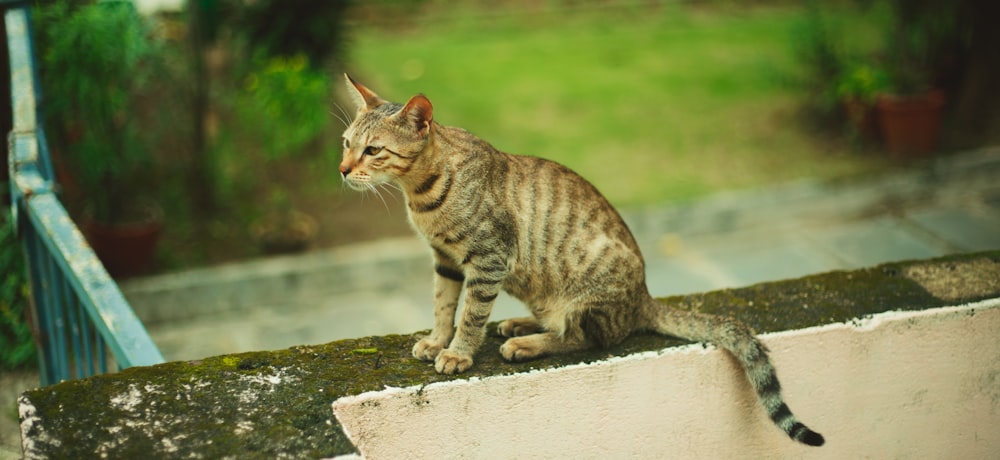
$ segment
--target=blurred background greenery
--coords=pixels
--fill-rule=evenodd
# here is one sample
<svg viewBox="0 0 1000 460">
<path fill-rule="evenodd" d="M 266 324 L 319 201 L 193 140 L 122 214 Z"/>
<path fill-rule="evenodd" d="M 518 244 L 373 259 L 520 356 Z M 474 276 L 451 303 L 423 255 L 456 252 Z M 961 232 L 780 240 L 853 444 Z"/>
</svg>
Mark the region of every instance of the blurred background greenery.
<svg viewBox="0 0 1000 460">
<path fill-rule="evenodd" d="M 355 32 L 350 62 L 357 78 L 386 96 L 401 99 L 422 91 L 435 103 L 438 122 L 461 125 L 507 151 L 543 156 L 566 164 L 594 182 L 615 204 L 629 206 L 691 198 L 721 189 L 739 188 L 805 177 L 838 177 L 882 167 L 881 157 L 854 154 L 847 146 L 815 134 L 803 121 L 804 84 L 808 71 L 796 54 L 795 37 L 805 25 L 804 9 L 787 3 L 744 6 L 673 2 L 661 5 L 558 5 L 537 9 L 482 10 L 465 4 L 471 11 L 445 10 L 423 23 L 366 27 Z M 835 15 L 852 15 L 862 32 L 874 26 L 858 13 L 846 8 Z"/>
<path fill-rule="evenodd" d="M 65 108 L 60 81 L 80 82 L 88 68 L 73 60 L 67 68 L 56 51 L 81 43 L 78 15 L 108 16 L 110 2 L 40 1 L 37 26 L 43 79 L 49 95 L 49 131 L 60 171 L 92 171 L 97 162 L 84 139 L 94 129 L 81 120 L 111 118 L 140 134 L 127 140 L 150 157 L 128 162 L 109 155 L 102 181 L 62 173 L 65 199 L 72 211 L 87 208 L 89 198 L 120 182 L 125 196 L 153 196 L 166 220 L 153 270 L 160 271 L 252 257 L 268 250 L 258 240 L 284 233 L 304 241 L 289 248 L 322 247 L 408 232 L 398 197 L 386 202 L 344 191 L 336 174 L 342 125 L 354 110 L 343 99 L 341 73 L 347 71 L 390 100 L 402 101 L 419 91 L 432 100 L 438 122 L 465 127 L 505 151 L 542 156 L 565 163 L 595 183 L 618 206 L 640 206 L 693 198 L 710 193 L 806 178 L 837 179 L 898 167 L 875 141 L 847 124 L 840 102 L 861 94 L 873 106 L 876 94 L 889 88 L 902 25 L 925 54 L 902 63 L 906 74 L 958 94 L 960 81 L 945 74 L 968 56 L 970 36 L 959 16 L 976 3 L 971 0 L 944 11 L 933 2 L 773 1 L 594 1 L 502 2 L 415 0 L 382 2 L 242 0 L 190 0 L 175 11 L 163 11 L 135 20 L 146 33 L 133 58 L 111 74 L 128 76 L 123 82 L 86 89 L 77 82 L 71 90 L 130 102 L 110 117 L 91 110 L 94 104 Z M 941 150 L 978 143 L 947 136 Z M 113 49 L 124 41 L 119 33 L 103 45 Z M 100 41 L 90 40 L 88 49 L 101 48 Z M 108 29 L 91 17 L 94 27 Z"/>
<path fill-rule="evenodd" d="M 369 197 L 343 188 L 337 173 L 343 124 L 352 114 L 340 76 L 345 70 L 389 100 L 401 101 L 422 92 L 434 103 L 437 122 L 464 127 L 505 151 L 556 159 L 584 175 L 619 206 L 649 206 L 722 192 L 802 179 L 843 180 L 911 165 L 932 155 L 998 142 L 999 33 L 989 20 L 1000 16 L 996 2 L 912 0 L 852 1 L 602 0 L 499 1 L 195 0 L 167 3 L 167 10 L 147 10 L 148 0 L 137 10 L 128 2 L 37 0 L 33 4 L 47 131 L 65 204 L 78 223 L 99 219 L 100 198 L 156 204 L 162 230 L 150 273 L 246 259 L 274 251 L 324 247 L 410 233 L 399 196 Z M 889 154 L 871 115 L 887 94 L 919 94 L 932 89 L 945 96 L 941 137 L 918 161 Z M 5 299 L 20 296 L 20 282 L 3 286 Z M 280 236 L 291 240 L 277 246 L 265 244 Z"/>
</svg>

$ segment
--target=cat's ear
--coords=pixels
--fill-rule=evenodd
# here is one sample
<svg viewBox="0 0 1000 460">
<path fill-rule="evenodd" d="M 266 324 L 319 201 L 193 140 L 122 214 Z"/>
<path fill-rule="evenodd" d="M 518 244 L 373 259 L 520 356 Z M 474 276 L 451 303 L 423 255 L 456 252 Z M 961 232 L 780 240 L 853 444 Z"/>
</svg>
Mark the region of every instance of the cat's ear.
<svg viewBox="0 0 1000 460">
<path fill-rule="evenodd" d="M 369 110 L 385 102 L 385 101 L 372 91 L 366 87 L 355 81 L 346 73 L 344 74 L 350 96 L 356 108 L 359 112 L 363 110 Z"/>
<path fill-rule="evenodd" d="M 400 111 L 398 116 L 405 117 L 416 130 L 421 137 L 426 137 L 429 133 L 432 120 L 433 108 L 429 99 L 422 94 L 419 94 L 412 97 Z"/>
</svg>

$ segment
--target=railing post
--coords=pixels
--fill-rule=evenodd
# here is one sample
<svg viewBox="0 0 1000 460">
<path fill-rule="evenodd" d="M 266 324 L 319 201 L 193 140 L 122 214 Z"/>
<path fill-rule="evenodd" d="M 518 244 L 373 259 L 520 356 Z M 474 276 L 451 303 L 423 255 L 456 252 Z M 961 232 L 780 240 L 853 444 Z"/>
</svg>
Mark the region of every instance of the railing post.
<svg viewBox="0 0 1000 460">
<path fill-rule="evenodd" d="M 45 139 L 36 108 L 40 96 L 36 69 L 34 63 L 27 2 L 0 1 L 0 5 L 7 7 L 5 13 L 10 61 L 13 129 L 9 136 L 9 168 L 12 200 L 12 217 L 25 250 L 31 287 L 30 305 L 32 325 L 39 353 L 41 382 L 46 385 L 68 379 L 84 377 L 108 370 L 106 354 L 110 352 L 118 368 L 162 363 L 164 359 L 118 288 L 78 230 L 53 192 L 55 187 Z"/>
</svg>

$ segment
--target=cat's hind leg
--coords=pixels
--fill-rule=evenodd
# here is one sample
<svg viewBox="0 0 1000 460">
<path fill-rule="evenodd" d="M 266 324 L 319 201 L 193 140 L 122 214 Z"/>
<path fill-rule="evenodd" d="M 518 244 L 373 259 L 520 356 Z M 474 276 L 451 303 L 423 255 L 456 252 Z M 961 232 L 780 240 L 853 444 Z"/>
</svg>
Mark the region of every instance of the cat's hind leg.
<svg viewBox="0 0 1000 460">
<path fill-rule="evenodd" d="M 501 321 L 497 328 L 497 332 L 502 336 L 507 337 L 514 337 L 535 334 L 544 331 L 544 328 L 536 318 L 532 317 L 522 317 L 520 318 L 513 318 Z"/>
<path fill-rule="evenodd" d="M 598 301 L 584 303 L 578 308 L 568 305 L 563 307 L 561 321 L 548 321 L 544 323 L 562 325 L 562 330 L 552 327 L 546 330 L 539 321 L 533 323 L 541 330 L 537 333 L 527 335 L 517 334 L 507 340 L 500 348 L 502 356 L 509 361 L 521 361 L 553 354 L 575 351 L 595 346 L 606 347 L 619 342 L 629 335 L 635 328 L 629 314 L 635 314 L 628 306 L 616 301 Z M 516 327 L 521 319 L 515 319 L 512 325 Z M 530 317 L 525 323 L 532 324 Z M 502 335 L 504 322 L 500 326 Z"/>
<path fill-rule="evenodd" d="M 590 348 L 593 344 L 581 334 L 565 334 L 561 336 L 552 330 L 538 333 L 513 337 L 507 340 L 500 348 L 501 355 L 508 361 L 523 361 L 537 358 L 543 356 Z"/>
</svg>

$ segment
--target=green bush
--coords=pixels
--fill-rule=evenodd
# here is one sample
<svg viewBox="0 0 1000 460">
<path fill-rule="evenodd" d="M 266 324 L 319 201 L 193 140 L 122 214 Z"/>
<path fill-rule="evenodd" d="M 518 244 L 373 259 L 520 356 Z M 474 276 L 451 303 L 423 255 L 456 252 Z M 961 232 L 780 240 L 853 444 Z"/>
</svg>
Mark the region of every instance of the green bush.
<svg viewBox="0 0 1000 460">
<path fill-rule="evenodd" d="M 7 212 L 0 219 L 0 273 L 5 274 L 0 281 L 0 370 L 6 370 L 33 365 L 36 361 L 35 347 L 26 317 L 28 309 L 28 282 L 25 263 L 20 243 L 14 233 L 14 227 Z"/>
<path fill-rule="evenodd" d="M 140 130 L 135 96 L 150 84 L 160 52 L 158 43 L 150 39 L 147 24 L 130 2 L 119 1 L 80 5 L 75 2 L 59 1 L 37 10 L 35 26 L 39 36 L 40 77 L 45 97 L 44 114 L 54 150 L 64 151 L 62 158 L 82 188 L 82 194 L 97 222 L 114 223 L 128 220 L 127 212 L 135 196 L 150 193 L 147 172 L 151 170 L 148 134 Z"/>
<path fill-rule="evenodd" d="M 232 27 L 247 40 L 248 49 L 252 53 L 263 52 L 267 57 L 282 56 L 289 56 L 303 53 L 313 65 L 321 66 L 340 57 L 344 50 L 345 36 L 344 17 L 349 1 L 343 0 L 261 0 L 241 3 L 231 15 Z"/>
<path fill-rule="evenodd" d="M 838 100 L 856 99 L 865 103 L 873 103 L 879 94 L 889 88 L 889 77 L 885 71 L 875 66 L 864 63 L 852 63 L 845 66 L 835 80 L 835 92 Z"/>
<path fill-rule="evenodd" d="M 886 2 L 877 2 L 869 5 L 831 4 L 809 0 L 803 22 L 798 24 L 795 40 L 797 56 L 807 71 L 806 84 L 820 110 L 837 111 L 844 98 L 872 99 L 875 93 L 885 88 L 887 77 L 876 57 L 884 54 L 883 34 L 892 22 Z"/>
<path fill-rule="evenodd" d="M 289 57 L 256 58 L 254 67 L 245 80 L 236 100 L 237 115 L 247 135 L 261 138 L 265 156 L 270 159 L 279 159 L 296 153 L 321 133 L 328 120 L 326 102 L 330 97 L 330 83 L 326 73 L 312 68 L 305 54 L 299 53 Z"/>
</svg>

